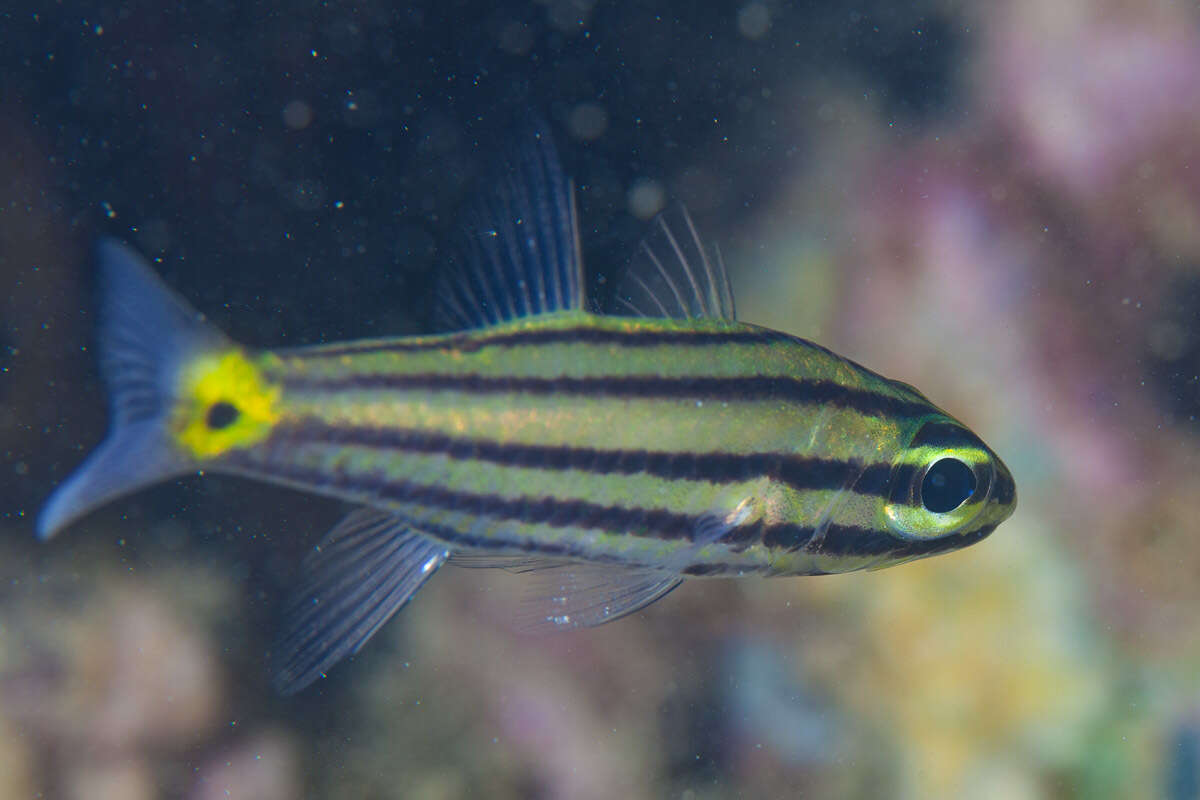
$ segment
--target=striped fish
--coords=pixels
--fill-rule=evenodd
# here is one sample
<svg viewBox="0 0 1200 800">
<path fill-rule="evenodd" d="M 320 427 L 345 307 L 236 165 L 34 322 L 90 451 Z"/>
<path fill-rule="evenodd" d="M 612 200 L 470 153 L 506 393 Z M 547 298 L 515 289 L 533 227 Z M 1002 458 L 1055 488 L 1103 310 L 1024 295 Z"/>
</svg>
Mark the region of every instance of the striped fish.
<svg viewBox="0 0 1200 800">
<path fill-rule="evenodd" d="M 607 315 L 589 313 L 585 304 L 577 219 L 571 190 L 544 125 L 537 124 L 518 138 L 462 221 L 462 235 L 437 301 L 450 333 L 263 351 L 231 343 L 162 283 L 136 252 L 110 239 L 97 247 L 104 292 L 100 338 L 102 370 L 112 398 L 110 435 L 49 500 L 38 521 L 39 536 L 46 539 L 95 507 L 147 485 L 197 471 L 224 472 L 335 497 L 355 506 L 306 558 L 283 637 L 276 648 L 278 689 L 297 692 L 360 647 L 445 563 L 536 572 L 541 579 L 531 627 L 559 629 L 602 624 L 644 607 L 689 578 L 826 574 L 878 568 L 963 547 L 987 537 L 1015 508 L 1015 484 L 1002 462 L 978 437 L 911 387 L 882 377 L 811 342 L 735 320 L 734 300 L 719 257 L 706 249 L 684 211 L 662 217 L 638 251 Z"/>
</svg>

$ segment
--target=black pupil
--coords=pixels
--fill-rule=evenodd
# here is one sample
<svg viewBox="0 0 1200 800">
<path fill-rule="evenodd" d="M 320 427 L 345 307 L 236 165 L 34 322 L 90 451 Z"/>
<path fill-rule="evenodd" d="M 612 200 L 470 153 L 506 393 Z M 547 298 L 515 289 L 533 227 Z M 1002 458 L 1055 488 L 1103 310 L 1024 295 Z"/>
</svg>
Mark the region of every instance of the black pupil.
<svg viewBox="0 0 1200 800">
<path fill-rule="evenodd" d="M 236 407 L 228 402 L 221 401 L 215 403 L 209 408 L 207 416 L 207 424 L 210 429 L 217 430 L 225 428 L 232 424 L 237 418 L 239 413 Z"/>
<path fill-rule="evenodd" d="M 922 501 L 925 508 L 933 513 L 944 513 L 955 509 L 974 493 L 976 486 L 975 475 L 971 468 L 957 459 L 947 458 L 939 461 L 930 467 L 924 478 L 922 485 Z"/>
</svg>

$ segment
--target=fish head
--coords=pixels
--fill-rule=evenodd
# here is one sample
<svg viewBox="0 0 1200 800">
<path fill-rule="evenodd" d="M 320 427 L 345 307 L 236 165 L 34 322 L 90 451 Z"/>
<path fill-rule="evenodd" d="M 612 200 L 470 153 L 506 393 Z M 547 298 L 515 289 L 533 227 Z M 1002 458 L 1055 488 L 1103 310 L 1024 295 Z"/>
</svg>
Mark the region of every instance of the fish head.
<svg viewBox="0 0 1200 800">
<path fill-rule="evenodd" d="M 894 553 L 898 560 L 906 560 L 960 548 L 982 540 L 1014 512 L 1016 505 L 1016 489 L 1012 474 L 996 453 L 966 426 L 945 414 L 937 413 L 926 417 L 918 424 L 910 441 L 900 450 L 893 463 L 881 514 L 883 526 L 900 542 Z"/>
</svg>

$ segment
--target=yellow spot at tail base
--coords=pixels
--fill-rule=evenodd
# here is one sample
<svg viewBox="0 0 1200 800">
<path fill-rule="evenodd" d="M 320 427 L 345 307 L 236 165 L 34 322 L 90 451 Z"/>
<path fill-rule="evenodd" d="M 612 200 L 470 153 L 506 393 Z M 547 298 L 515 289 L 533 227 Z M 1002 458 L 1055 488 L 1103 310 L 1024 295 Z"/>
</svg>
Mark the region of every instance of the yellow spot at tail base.
<svg viewBox="0 0 1200 800">
<path fill-rule="evenodd" d="M 280 387 L 268 381 L 259 366 L 241 350 L 231 350 L 218 353 L 206 353 L 195 358 L 181 369 L 177 408 L 172 417 L 172 429 L 181 448 L 198 459 L 214 458 L 232 449 L 250 446 L 265 439 L 279 418 Z"/>
</svg>

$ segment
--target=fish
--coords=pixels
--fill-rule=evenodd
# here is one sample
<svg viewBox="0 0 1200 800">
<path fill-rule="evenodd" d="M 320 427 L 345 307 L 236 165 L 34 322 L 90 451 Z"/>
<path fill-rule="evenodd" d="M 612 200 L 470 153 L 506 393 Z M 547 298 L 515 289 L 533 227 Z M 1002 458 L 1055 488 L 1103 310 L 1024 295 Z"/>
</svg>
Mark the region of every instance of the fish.
<svg viewBox="0 0 1200 800">
<path fill-rule="evenodd" d="M 136 250 L 114 238 L 101 238 L 96 249 L 101 288 L 98 357 L 111 404 L 107 437 L 49 497 L 36 523 L 39 538 L 50 538 L 97 507 L 152 484 L 196 473 L 224 473 L 335 498 L 351 505 L 347 515 L 305 555 L 273 654 L 275 687 L 284 694 L 299 692 L 358 650 L 445 564 L 529 573 L 533 595 L 524 624 L 534 630 L 567 630 L 604 624 L 646 607 L 689 580 L 733 577 L 811 576 L 887 567 L 979 543 L 1015 511 L 1016 489 L 1010 470 L 979 437 L 908 384 L 884 377 L 811 341 L 740 321 L 721 252 L 705 244 L 686 209 L 674 206 L 655 220 L 605 305 L 588 304 L 574 186 L 563 170 L 549 125 L 534 121 L 507 145 L 462 212 L 457 239 L 444 261 L 434 306 L 442 328 L 434 333 L 277 349 L 251 348 L 230 340 L 163 282 Z"/>
</svg>

